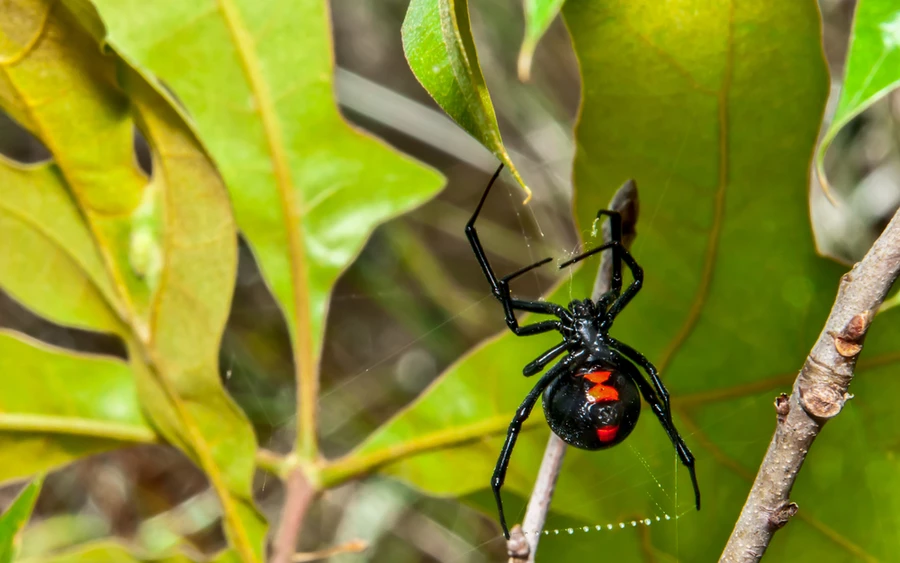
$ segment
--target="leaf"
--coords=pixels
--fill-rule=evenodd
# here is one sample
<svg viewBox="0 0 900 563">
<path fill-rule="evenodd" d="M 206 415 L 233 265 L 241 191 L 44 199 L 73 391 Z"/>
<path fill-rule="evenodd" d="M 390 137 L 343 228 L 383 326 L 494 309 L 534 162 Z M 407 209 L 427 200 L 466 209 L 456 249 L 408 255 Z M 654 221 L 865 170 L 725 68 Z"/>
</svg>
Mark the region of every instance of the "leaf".
<svg viewBox="0 0 900 563">
<path fill-rule="evenodd" d="M 525 34 L 518 58 L 518 75 L 521 81 L 529 81 L 533 56 L 538 43 L 562 8 L 564 0 L 524 0 L 526 24 Z"/>
<path fill-rule="evenodd" d="M 850 44 L 845 65 L 844 80 L 835 114 L 818 148 L 815 161 L 818 178 L 828 194 L 829 185 L 824 169 L 824 158 L 829 146 L 839 131 L 855 117 L 881 98 L 900 85 L 900 11 L 894 3 L 882 0 L 859 0 L 856 5 Z"/>
<path fill-rule="evenodd" d="M 231 542 L 245 560 L 261 559 L 265 525 L 251 498 L 256 440 L 247 418 L 222 388 L 218 370 L 219 343 L 229 310 L 232 286 L 236 271 L 236 238 L 227 198 L 214 168 L 189 129 L 165 99 L 132 70 L 125 69 L 124 87 L 132 95 L 137 121 L 153 151 L 155 170 L 152 189 L 158 193 L 166 222 L 162 244 L 165 264 L 153 302 L 148 342 L 155 359 L 150 370 L 137 370 L 139 393 L 163 434 L 195 457 L 219 495 Z"/>
<path fill-rule="evenodd" d="M 326 3 L 319 1 L 291 2 L 284 0 L 268 3 L 264 10 L 249 0 L 182 2 L 172 0 L 157 2 L 95 0 L 108 32 L 108 41 L 129 60 L 155 74 L 171 88 L 195 121 L 199 136 L 215 160 L 229 189 L 237 220 L 289 325 L 298 373 L 299 408 L 297 455 L 308 462 L 317 456 L 315 414 L 318 385 L 317 374 L 328 295 L 340 272 L 350 263 L 376 225 L 423 202 L 438 190 L 440 183 L 436 175 L 346 125 L 334 103 L 330 29 Z"/>
<path fill-rule="evenodd" d="M 17 270 L 4 273 L 0 281 L 19 288 L 16 294 L 27 305 L 60 321 L 84 320 L 89 327 L 113 330 L 125 341 L 141 404 L 158 432 L 197 461 L 207 475 L 221 502 L 226 533 L 237 552 L 247 561 L 260 560 L 265 526 L 252 504 L 250 490 L 256 444 L 249 422 L 225 393 L 218 378 L 218 346 L 229 309 L 236 268 L 236 235 L 224 186 L 195 136 L 169 102 L 113 54 L 104 54 L 90 32 L 101 28 L 95 14 L 81 5 L 76 15 L 66 3 L 38 0 L 20 0 L 7 7 L 7 16 L 0 26 L 0 105 L 50 148 L 55 168 L 13 169 L 5 173 L 20 184 L 10 189 L 14 196 L 3 217 L 30 244 L 12 250 Z M 138 126 L 152 149 L 154 173 L 149 184 L 136 165 L 132 148 L 134 126 Z M 61 262 L 70 269 L 60 281 L 74 284 L 44 305 L 41 301 L 56 287 L 41 268 Z M 39 222 L 56 209 L 63 210 L 63 225 L 49 227 Z M 39 276 L 50 289 L 22 290 L 23 282 Z M 89 300 L 83 311 L 66 304 L 83 290 Z M 103 301 L 114 323 L 101 316 Z M 20 194 L 38 184 L 39 194 Z M 95 248 L 85 249 L 88 232 Z"/>
<path fill-rule="evenodd" d="M 531 193 L 503 145 L 495 113 L 479 63 L 470 26 L 467 0 L 411 0 L 402 28 L 404 52 L 411 69 L 421 84 L 448 115 L 506 165 L 527 194 L 526 203 L 531 197 Z"/>
<path fill-rule="evenodd" d="M 563 10 L 582 69 L 584 99 L 576 136 L 576 216 L 583 233 L 625 178 L 636 178 L 644 211 L 633 250 L 645 273 L 644 288 L 617 320 L 611 334 L 637 348 L 658 365 L 672 397 L 675 423 L 696 456 L 704 509 L 694 512 L 690 483 L 660 425 L 646 409 L 633 435 L 620 447 L 594 453 L 569 448 L 547 528 L 604 525 L 596 540 L 542 538 L 539 561 L 596 559 L 596 541 L 602 541 L 605 559 L 631 561 L 651 553 L 657 559 L 714 560 L 725 543 L 774 429 L 773 397 L 791 385 L 830 308 L 842 268 L 817 256 L 808 223 L 808 172 L 828 83 L 820 49 L 819 20 L 815 2 L 702 3 L 692 0 L 663 3 L 567 1 Z M 336 483 L 376 467 L 432 494 L 463 496 L 496 517 L 488 486 L 507 422 L 535 380 L 519 376 L 522 365 L 560 340 L 559 334 L 522 338 L 505 333 L 456 363 L 420 398 L 332 468 L 325 481 Z M 796 520 L 777 534 L 767 556 L 775 560 L 872 560 L 893 558 L 889 542 L 861 513 L 880 513 L 884 496 L 892 507 L 898 498 L 889 476 L 898 469 L 894 454 L 894 379 L 876 376 L 895 368 L 899 328 L 887 318 L 870 336 L 854 387 L 855 401 L 821 435 L 792 495 L 802 508 Z M 548 433 L 538 408 L 516 446 L 504 493 L 511 522 L 521 520 L 523 501 L 530 493 Z M 547 299 L 563 303 L 590 293 L 597 264 L 590 262 Z M 606 533 L 605 526 L 645 518 L 654 523 Z M 883 524 L 888 529 L 898 524 L 892 513 Z M 789 91 L 791 104 L 775 103 Z M 500 306 L 484 304 L 500 317 Z"/>
<path fill-rule="evenodd" d="M 0 563 L 10 563 L 18 550 L 19 538 L 20 533 L 30 517 L 36 500 L 41 488 L 43 477 L 38 477 L 26 486 L 18 495 L 13 502 L 0 517 Z"/>
<path fill-rule="evenodd" d="M 192 557 L 184 553 L 154 554 L 146 554 L 132 551 L 125 545 L 115 540 L 103 540 L 89 543 L 70 550 L 44 556 L 36 556 L 21 560 L 20 563 L 160 563 L 188 563 L 199 560 L 196 556 Z M 219 552 L 213 559 L 207 559 L 211 563 L 236 563 L 242 560 L 232 551 Z"/>
<path fill-rule="evenodd" d="M 4 244 L 0 257 L 0 285 L 13 297 L 48 319 L 65 325 L 105 332 L 117 332 L 120 326 L 116 298 L 99 252 L 75 202 L 67 192 L 65 182 L 56 166 L 51 164 L 23 167 L 0 158 L 0 241 L 15 241 L 15 244 Z M 51 279 L 56 283 L 47 283 Z"/>
<path fill-rule="evenodd" d="M 141 414 L 132 373 L 127 364 L 115 359 L 74 353 L 53 347 L 7 331 L 0 331 L 0 387 L 0 482 L 16 479 L 57 468 L 87 455 L 135 444 L 152 443 L 157 440 L 156 434 Z"/>
</svg>

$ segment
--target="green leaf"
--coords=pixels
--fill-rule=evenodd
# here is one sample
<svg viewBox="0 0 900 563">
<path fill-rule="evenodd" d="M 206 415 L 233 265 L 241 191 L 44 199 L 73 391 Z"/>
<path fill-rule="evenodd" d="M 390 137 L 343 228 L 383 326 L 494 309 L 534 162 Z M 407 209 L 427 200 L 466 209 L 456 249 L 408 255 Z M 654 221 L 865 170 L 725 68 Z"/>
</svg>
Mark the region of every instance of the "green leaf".
<svg viewBox="0 0 900 563">
<path fill-rule="evenodd" d="M 527 81 L 530 77 L 533 56 L 538 43 L 560 11 L 565 0 L 524 0 L 526 24 L 525 33 L 519 54 L 518 63 L 518 73 L 520 80 Z"/>
<path fill-rule="evenodd" d="M 119 360 L 64 351 L 13 333 L 0 331 L 0 386 L 0 482 L 24 477 L 53 469 L 88 455 L 124 446 L 157 442 L 157 436 L 142 415 L 137 399 L 133 375 L 128 365 Z"/>
<path fill-rule="evenodd" d="M 120 542 L 112 540 L 104 540 L 85 544 L 74 549 L 44 556 L 35 556 L 20 560 L 19 563 L 190 563 L 201 559 L 195 554 L 191 555 L 178 552 L 166 554 L 147 554 L 133 551 Z M 214 563 L 237 563 L 242 561 L 234 551 L 223 551 L 211 559 L 202 559 Z"/>
<path fill-rule="evenodd" d="M 404 52 L 411 69 L 421 84 L 448 115 L 506 165 L 527 194 L 526 203 L 532 194 L 505 149 L 489 93 L 478 60 L 469 20 L 467 0 L 411 0 L 402 28 Z"/>
<path fill-rule="evenodd" d="M 198 461 L 220 498 L 228 540 L 245 561 L 261 560 L 265 526 L 253 505 L 250 492 L 256 443 L 249 423 L 222 388 L 217 367 L 219 343 L 228 313 L 236 267 L 236 233 L 225 188 L 197 139 L 169 101 L 112 53 L 103 54 L 94 35 L 101 26 L 87 5 L 72 13 L 67 4 L 45 0 L 21 0 L 10 5 L 0 29 L 0 105 L 42 141 L 52 152 L 54 167 L 16 168 L 3 172 L 18 185 L 7 188 L 14 196 L 1 217 L 5 227 L 29 244 L 13 250 L 15 269 L 3 273 L 0 282 L 10 285 L 24 304 L 56 320 L 83 323 L 90 328 L 114 330 L 125 342 L 142 407 L 162 436 Z M 138 126 L 152 149 L 154 172 L 149 183 L 137 166 L 132 149 L 134 127 Z M 43 269 L 60 263 L 69 268 L 56 280 Z M 82 290 L 88 303 L 80 309 L 68 303 Z M 39 290 L 21 289 L 35 279 L 50 287 Z M 53 225 L 55 210 L 62 210 L 62 225 Z M 57 391 L 64 398 L 78 383 Z M 62 294 L 43 303 L 50 292 L 59 290 Z M 54 281 L 74 287 L 58 289 Z"/>
<path fill-rule="evenodd" d="M 818 178 L 825 189 L 829 186 L 824 169 L 824 156 L 838 132 L 855 117 L 881 98 L 900 85 L 900 11 L 895 3 L 887 0 L 858 0 L 856 9 L 844 73 L 844 79 L 836 111 L 818 149 L 815 162 Z"/>
<path fill-rule="evenodd" d="M 41 488 L 43 477 L 38 477 L 26 486 L 19 494 L 13 502 L 0 517 L 0 563 L 10 563 L 18 550 L 18 545 L 20 541 L 20 533 L 30 517 L 36 500 Z"/>
<path fill-rule="evenodd" d="M 596 540 L 542 538 L 538 561 L 582 560 L 595 554 L 597 540 L 610 560 L 634 561 L 649 553 L 693 561 L 715 560 L 728 537 L 775 426 L 772 398 L 791 385 L 830 308 L 842 269 L 817 255 L 808 224 L 808 172 L 828 83 L 820 47 L 819 19 L 815 1 L 715 4 L 690 0 L 666 3 L 567 1 L 563 10 L 582 69 L 584 100 L 576 134 L 575 205 L 580 232 L 587 232 L 597 212 L 627 177 L 637 179 L 643 212 L 633 250 L 645 273 L 644 288 L 617 320 L 611 334 L 645 353 L 659 368 L 672 397 L 675 423 L 696 456 L 704 510 L 694 512 L 690 482 L 662 429 L 649 410 L 625 444 L 607 451 L 589 452 L 569 448 L 547 527 L 604 525 L 669 515 L 673 520 L 601 534 Z M 334 483 L 377 467 L 433 494 L 463 496 L 495 515 L 487 487 L 509 419 L 535 381 L 519 375 L 525 363 L 560 340 L 559 334 L 520 338 L 505 333 L 453 365 L 432 388 L 326 474 Z M 802 507 L 797 519 L 777 534 L 768 554 L 774 560 L 848 560 L 891 559 L 889 541 L 857 514 L 877 511 L 885 495 L 893 507 L 896 488 L 885 483 L 897 469 L 890 429 L 900 422 L 893 403 L 892 377 L 874 377 L 895 367 L 900 328 L 887 319 L 871 333 L 854 387 L 855 401 L 820 436 L 792 496 Z M 548 434 L 538 408 L 518 442 L 504 489 L 511 523 L 521 519 L 522 500 L 529 495 Z M 590 293 L 597 264 L 589 263 L 547 299 L 562 303 Z M 791 104 L 775 103 L 788 92 Z M 499 305 L 484 303 L 500 317 Z M 847 511 L 847 494 L 857 508 Z M 892 514 L 883 525 L 899 524 Z"/>
<path fill-rule="evenodd" d="M 268 283 L 287 318 L 298 371 L 300 405 L 297 454 L 308 462 L 317 456 L 315 417 L 318 367 L 328 295 L 340 272 L 351 262 L 376 224 L 419 204 L 436 192 L 441 183 L 436 175 L 349 127 L 340 116 L 334 101 L 330 28 L 327 4 L 320 1 L 291 2 L 286 0 L 268 3 L 264 10 L 250 0 L 183 2 L 172 0 L 156 2 L 95 0 L 108 32 L 108 41 L 129 60 L 154 73 L 172 89 L 194 119 L 199 135 L 215 160 L 229 188 L 238 225 L 247 238 Z"/>
</svg>

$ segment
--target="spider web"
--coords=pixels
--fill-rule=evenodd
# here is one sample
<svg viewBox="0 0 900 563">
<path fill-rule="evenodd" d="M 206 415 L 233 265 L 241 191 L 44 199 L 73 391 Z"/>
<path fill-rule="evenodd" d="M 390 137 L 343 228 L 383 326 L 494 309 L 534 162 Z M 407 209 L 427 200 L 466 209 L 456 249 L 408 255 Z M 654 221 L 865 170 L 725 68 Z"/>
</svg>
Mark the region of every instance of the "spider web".
<svg viewBox="0 0 900 563">
<path fill-rule="evenodd" d="M 450 363 L 486 337 L 502 330 L 502 317 L 482 278 L 465 291 L 465 305 L 454 310 L 436 308 L 423 280 L 407 280 L 404 261 L 383 257 L 397 226 L 395 222 L 378 229 L 361 257 L 334 289 L 325 338 L 320 404 L 323 444 L 327 457 L 334 458 L 350 449 L 401 408 L 411 403 Z M 632 496 L 603 489 L 603 481 L 586 484 L 584 492 L 592 501 L 620 505 L 635 512 L 628 518 L 575 525 L 552 512 L 545 531 L 555 541 L 580 538 L 586 526 L 591 533 L 618 534 L 633 528 L 675 524 L 677 533 L 678 521 L 686 512 L 679 509 L 678 475 L 684 472 L 673 450 L 640 452 L 628 441 L 629 450 L 617 447 L 614 452 L 594 452 L 590 455 L 625 455 L 629 451 L 639 471 L 630 476 Z M 282 361 L 247 367 L 244 353 L 226 347 L 222 364 L 230 389 L 238 378 L 246 384 L 242 406 L 258 414 L 254 423 L 271 429 L 260 444 L 277 451 L 290 449 L 294 419 L 289 344 L 284 334 L 273 339 L 284 341 L 274 354 Z M 515 216 L 514 237 L 520 246 L 518 263 L 531 263 L 549 255 L 558 262 L 577 254 L 582 246 L 571 236 L 562 236 L 549 213 L 562 207 L 537 201 L 523 208 L 518 189 L 505 184 L 498 191 L 506 191 L 506 197 L 496 197 L 490 217 Z M 529 296 L 546 295 L 556 281 L 546 275 L 556 270 L 548 267 L 545 271 L 535 270 L 517 281 L 516 293 Z M 429 250 L 447 241 L 432 241 L 434 231 L 442 231 L 429 219 L 443 212 L 445 207 L 420 219 L 398 220 L 427 240 Z M 457 263 L 471 252 L 457 227 L 446 231 L 458 230 L 455 250 L 438 249 L 444 265 Z M 491 322 L 461 339 L 465 317 L 481 311 Z M 499 271 L 511 271 L 516 267 L 504 260 L 493 237 L 482 236 Z M 277 317 L 281 314 L 274 302 L 249 306 L 253 322 L 259 323 L 261 314 Z M 634 505 L 633 488 L 645 491 L 651 510 Z M 426 311 L 418 317 L 391 318 L 398 307 Z M 584 298 L 573 289 L 571 268 L 562 274 L 570 298 Z M 251 272 L 243 284 L 265 289 L 257 272 Z M 434 346 L 456 339 L 446 357 L 440 357 Z M 598 242 L 589 227 L 581 233 L 586 248 Z M 470 211 L 460 203 L 455 222 L 462 224 Z M 660 470 L 659 456 L 672 460 L 672 470 Z M 661 203 L 657 203 L 648 218 L 652 222 Z M 461 518 L 472 519 L 475 515 L 466 509 Z M 366 484 L 353 484 L 352 489 L 366 490 Z M 265 495 L 269 482 L 263 481 L 260 487 Z M 510 514 L 510 521 L 520 520 L 522 515 Z M 572 499 L 558 499 L 555 508 Z M 371 419 L 360 428 L 359 418 Z M 472 193 L 482 190 L 476 182 Z M 652 426 L 650 418 L 642 426 Z M 567 478 L 564 466 L 561 479 Z M 584 267 L 596 267 L 593 261 Z M 404 500 L 405 507 L 414 501 Z"/>
</svg>

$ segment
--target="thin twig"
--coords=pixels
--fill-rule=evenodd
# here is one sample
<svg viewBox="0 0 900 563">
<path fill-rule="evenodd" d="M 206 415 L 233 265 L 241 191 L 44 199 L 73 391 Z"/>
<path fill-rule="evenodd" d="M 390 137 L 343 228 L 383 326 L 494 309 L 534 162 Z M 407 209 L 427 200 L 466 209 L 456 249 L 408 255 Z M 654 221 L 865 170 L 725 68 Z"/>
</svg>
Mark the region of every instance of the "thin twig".
<svg viewBox="0 0 900 563">
<path fill-rule="evenodd" d="M 286 499 L 283 507 L 279 524 L 273 543 L 272 563 L 291 563 L 295 553 L 297 540 L 304 518 L 316 492 L 309 482 L 300 467 L 295 467 L 287 477 L 286 486 Z"/>
<path fill-rule="evenodd" d="M 356 539 L 344 544 L 313 552 L 299 553 L 293 555 L 291 559 L 292 563 L 307 563 L 326 559 L 337 555 L 351 553 L 360 553 L 368 548 L 368 543 L 360 539 Z"/>
<path fill-rule="evenodd" d="M 522 525 L 515 525 L 510 532 L 507 548 L 510 563 L 534 563 L 541 531 L 542 532 L 566 449 L 566 445 L 556 434 L 551 433 Z M 616 192 L 610 202 L 608 209 L 619 211 L 622 215 L 623 243 L 626 247 L 630 247 L 636 234 L 635 228 L 639 212 L 637 188 L 634 180 L 629 180 Z M 604 252 L 592 292 L 592 299 L 596 300 L 610 289 L 613 263 L 612 252 Z M 609 222 L 605 221 L 603 227 L 603 241 L 611 239 Z"/>
<path fill-rule="evenodd" d="M 848 390 L 867 330 L 875 314 L 900 271 L 900 212 L 894 217 L 866 255 L 851 271 L 843 276 L 833 307 L 824 328 L 795 381 L 791 396 L 782 395 L 774 400 L 777 416 L 776 430 L 745 505 L 719 562 L 732 563 L 757 562 L 763 556 L 772 537 L 799 509 L 788 498 L 798 473 L 813 442 L 825 423 L 838 414 L 850 396 Z"/>
</svg>

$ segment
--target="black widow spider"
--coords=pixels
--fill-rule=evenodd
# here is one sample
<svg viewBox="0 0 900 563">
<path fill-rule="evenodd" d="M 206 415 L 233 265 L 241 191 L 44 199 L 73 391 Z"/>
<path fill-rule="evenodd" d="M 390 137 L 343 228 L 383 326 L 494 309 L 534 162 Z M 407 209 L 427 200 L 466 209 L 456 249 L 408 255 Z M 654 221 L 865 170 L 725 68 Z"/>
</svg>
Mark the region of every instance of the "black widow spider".
<svg viewBox="0 0 900 563">
<path fill-rule="evenodd" d="M 640 395 L 647 402 L 661 423 L 683 464 L 688 468 L 694 489 L 696 506 L 700 510 L 700 494 L 694 467 L 694 458 L 672 422 L 668 393 L 654 365 L 635 349 L 611 337 L 608 333 L 616 317 L 639 291 L 643 281 L 643 271 L 622 243 L 622 218 L 617 211 L 600 210 L 596 217 L 608 216 L 610 221 L 611 241 L 568 260 L 560 265 L 561 269 L 607 249 L 613 250 L 613 264 L 610 290 L 594 302 L 590 299 L 574 300 L 567 307 L 543 301 L 518 300 L 511 297 L 508 282 L 552 260 L 547 258 L 498 279 L 491 268 L 478 237 L 474 224 L 493 185 L 503 168 L 502 163 L 491 179 L 465 229 L 466 235 L 495 296 L 503 306 L 507 325 L 516 336 L 528 336 L 556 330 L 562 334 L 564 340 L 524 367 L 523 376 L 533 376 L 564 352 L 568 354 L 543 375 L 518 408 L 511 423 L 491 480 L 504 536 L 510 539 L 500 493 L 515 443 L 522 427 L 542 393 L 545 417 L 552 431 L 569 445 L 588 450 L 604 449 L 622 442 L 635 427 L 641 410 Z M 515 310 L 556 316 L 559 320 L 546 320 L 520 326 L 515 315 Z M 632 272 L 633 282 L 622 292 L 622 260 Z M 649 374 L 650 382 L 645 379 L 635 364 Z"/>
</svg>

